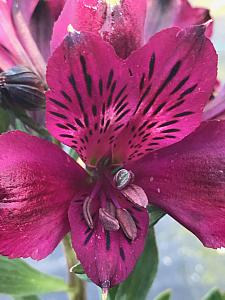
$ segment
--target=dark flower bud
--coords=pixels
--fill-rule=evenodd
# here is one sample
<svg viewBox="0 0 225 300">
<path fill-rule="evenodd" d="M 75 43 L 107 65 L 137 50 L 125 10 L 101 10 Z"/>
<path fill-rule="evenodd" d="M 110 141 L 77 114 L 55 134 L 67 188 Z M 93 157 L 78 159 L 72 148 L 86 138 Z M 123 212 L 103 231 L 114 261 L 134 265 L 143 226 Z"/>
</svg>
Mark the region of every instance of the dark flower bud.
<svg viewBox="0 0 225 300">
<path fill-rule="evenodd" d="M 46 86 L 36 74 L 27 68 L 22 66 L 15 66 L 8 70 L 0 73 L 0 101 L 2 105 L 7 108 L 12 109 L 16 106 L 31 111 L 45 108 L 45 97 L 44 93 L 46 89 Z"/>
</svg>

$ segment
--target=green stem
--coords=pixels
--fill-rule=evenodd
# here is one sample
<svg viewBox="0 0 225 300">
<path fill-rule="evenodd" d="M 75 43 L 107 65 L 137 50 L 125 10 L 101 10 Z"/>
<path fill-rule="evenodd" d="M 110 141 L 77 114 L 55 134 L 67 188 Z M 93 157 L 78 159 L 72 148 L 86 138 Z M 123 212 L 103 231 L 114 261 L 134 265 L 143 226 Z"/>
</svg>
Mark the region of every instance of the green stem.
<svg viewBox="0 0 225 300">
<path fill-rule="evenodd" d="M 71 244 L 71 239 L 69 234 L 68 233 L 63 240 L 64 249 L 68 267 L 69 282 L 68 282 L 70 289 L 68 293 L 69 300 L 86 300 L 85 287 L 84 282 L 79 279 L 74 273 L 70 272 L 71 267 L 73 267 L 77 262 L 76 256 Z"/>
</svg>

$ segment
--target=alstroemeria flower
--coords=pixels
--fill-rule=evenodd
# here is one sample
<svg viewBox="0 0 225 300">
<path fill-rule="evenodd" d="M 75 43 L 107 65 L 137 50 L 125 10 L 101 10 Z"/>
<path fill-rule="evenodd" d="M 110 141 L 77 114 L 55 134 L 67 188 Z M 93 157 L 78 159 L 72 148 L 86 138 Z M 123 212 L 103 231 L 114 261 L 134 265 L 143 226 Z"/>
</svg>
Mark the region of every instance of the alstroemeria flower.
<svg viewBox="0 0 225 300">
<path fill-rule="evenodd" d="M 6 133 L 0 137 L 0 254 L 12 257 L 31 257 L 35 259 L 42 259 L 51 253 L 67 232 L 71 230 L 73 246 L 88 276 L 98 285 L 106 289 L 119 283 L 126 278 L 133 268 L 144 247 L 145 238 L 148 230 L 149 218 L 146 208 L 148 201 L 162 208 L 195 234 L 205 246 L 214 248 L 225 246 L 225 197 L 225 150 L 225 123 L 214 121 L 203 124 L 195 131 L 200 124 L 203 108 L 212 92 L 216 80 L 217 56 L 211 43 L 204 35 L 205 26 L 195 26 L 182 30 L 175 28 L 167 29 L 153 36 L 145 46 L 132 53 L 127 59 L 123 60 L 116 55 L 113 47 L 98 35 L 86 32 L 70 32 L 49 60 L 47 75 L 47 80 L 50 90 L 47 94 L 47 128 L 60 141 L 76 150 L 87 165 L 88 174 L 65 153 L 56 146 L 39 138 L 19 132 Z"/>
</svg>

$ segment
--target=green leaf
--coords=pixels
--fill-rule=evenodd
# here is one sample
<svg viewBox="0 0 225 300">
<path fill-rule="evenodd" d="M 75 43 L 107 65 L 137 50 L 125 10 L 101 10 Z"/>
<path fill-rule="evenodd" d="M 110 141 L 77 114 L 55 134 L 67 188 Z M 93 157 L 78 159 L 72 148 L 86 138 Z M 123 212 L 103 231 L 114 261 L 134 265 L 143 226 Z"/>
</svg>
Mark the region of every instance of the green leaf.
<svg viewBox="0 0 225 300">
<path fill-rule="evenodd" d="M 8 128 L 10 124 L 10 119 L 9 115 L 7 111 L 0 107 L 0 133 L 2 133 L 6 131 L 7 131 Z"/>
<path fill-rule="evenodd" d="M 156 300 L 170 300 L 171 299 L 172 291 L 170 290 L 165 290 L 165 291 L 159 294 L 155 299 Z"/>
<path fill-rule="evenodd" d="M 17 297 L 17 296 L 13 298 L 16 300 L 39 300 L 41 299 L 37 296 L 33 295 L 29 296 L 25 296 Z"/>
<path fill-rule="evenodd" d="M 148 208 L 148 210 L 150 214 L 150 227 L 153 227 L 162 217 L 166 215 L 166 213 L 162 210 L 156 206 L 152 205 L 151 204 Z"/>
<path fill-rule="evenodd" d="M 70 270 L 70 272 L 74 273 L 78 278 L 84 281 L 88 281 L 89 282 L 91 281 L 85 273 L 81 264 L 79 263 L 77 263 L 77 264 L 73 266 Z"/>
<path fill-rule="evenodd" d="M 215 288 L 213 289 L 207 293 L 208 294 L 204 297 L 203 298 L 202 300 L 225 300 L 225 295 L 223 295 L 219 289 Z"/>
<path fill-rule="evenodd" d="M 0 293 L 5 294 L 16 296 L 25 296 L 55 292 L 68 291 L 68 285 L 61 279 L 47 275 L 36 270 L 31 267 L 25 262 L 23 260 L 17 259 L 12 260 L 5 257 L 0 257 Z"/>
<path fill-rule="evenodd" d="M 119 285 L 117 290 L 115 294 L 115 289 L 111 289 L 109 293 L 109 300 L 145 300 L 148 292 L 153 282 L 157 272 L 158 260 L 158 254 L 155 236 L 153 228 L 149 232 L 146 242 L 145 248 L 143 253 L 138 261 L 134 270 L 131 274 L 126 281 Z"/>
</svg>

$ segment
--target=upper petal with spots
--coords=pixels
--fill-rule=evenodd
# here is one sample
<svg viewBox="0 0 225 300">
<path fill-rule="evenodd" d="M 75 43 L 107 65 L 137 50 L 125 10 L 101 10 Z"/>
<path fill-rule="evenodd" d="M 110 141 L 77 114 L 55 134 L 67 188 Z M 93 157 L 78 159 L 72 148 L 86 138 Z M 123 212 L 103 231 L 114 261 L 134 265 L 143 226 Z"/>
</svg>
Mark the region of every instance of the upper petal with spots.
<svg viewBox="0 0 225 300">
<path fill-rule="evenodd" d="M 111 45 L 105 42 L 99 37 L 90 33 L 78 33 L 74 32 L 69 34 L 65 39 L 61 46 L 57 49 L 49 61 L 47 73 L 47 80 L 50 90 L 47 94 L 47 126 L 50 132 L 63 143 L 75 149 L 86 163 L 90 165 L 95 165 L 99 158 L 108 155 L 111 151 L 111 146 L 116 136 L 126 124 L 135 107 L 136 91 L 130 80 L 130 74 L 127 68 L 123 63 L 116 55 Z"/>
<path fill-rule="evenodd" d="M 183 30 L 176 28 L 172 28 L 162 31 L 151 38 L 146 46 L 138 50 L 129 56 L 126 62 L 132 74 L 134 82 L 138 82 L 139 98 L 133 115 L 130 120 L 128 125 L 121 133 L 114 146 L 114 162 L 121 161 L 136 160 L 149 152 L 162 148 L 179 141 L 192 132 L 200 123 L 204 106 L 211 94 L 216 81 L 217 67 L 217 56 L 214 48 L 210 41 L 204 36 L 205 26 L 194 26 Z"/>
</svg>

